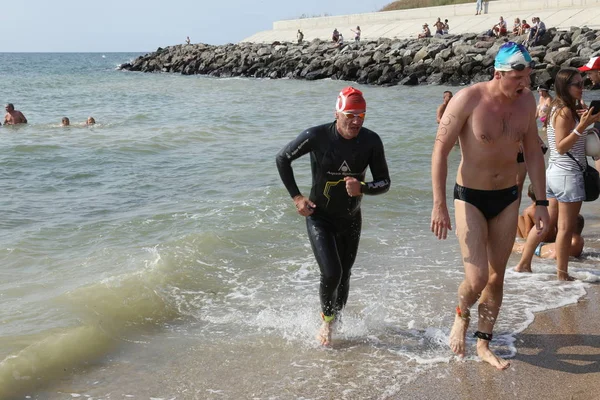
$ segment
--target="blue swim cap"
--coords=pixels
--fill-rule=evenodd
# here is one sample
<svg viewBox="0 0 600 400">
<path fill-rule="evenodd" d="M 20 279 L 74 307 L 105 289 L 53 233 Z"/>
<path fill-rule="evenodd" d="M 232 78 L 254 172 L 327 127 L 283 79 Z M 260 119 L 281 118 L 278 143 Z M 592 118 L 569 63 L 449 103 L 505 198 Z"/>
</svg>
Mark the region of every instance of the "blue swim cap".
<svg viewBox="0 0 600 400">
<path fill-rule="evenodd" d="M 514 42 L 508 42 L 501 46 L 496 56 L 494 65 L 495 71 L 509 71 L 513 70 L 522 71 L 528 67 L 533 68 L 535 64 L 526 48 L 522 45 Z"/>
</svg>

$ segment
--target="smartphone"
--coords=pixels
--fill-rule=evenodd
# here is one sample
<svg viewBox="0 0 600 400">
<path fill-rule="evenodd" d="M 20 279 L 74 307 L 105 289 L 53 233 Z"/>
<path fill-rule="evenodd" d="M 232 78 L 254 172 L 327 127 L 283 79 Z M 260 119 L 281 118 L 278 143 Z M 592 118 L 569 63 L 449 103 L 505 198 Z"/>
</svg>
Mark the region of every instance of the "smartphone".
<svg viewBox="0 0 600 400">
<path fill-rule="evenodd" d="M 593 114 L 598 114 L 596 113 L 600 112 L 600 100 L 593 100 L 590 104 L 590 109 L 594 108 L 593 109 L 591 112 Z"/>
</svg>

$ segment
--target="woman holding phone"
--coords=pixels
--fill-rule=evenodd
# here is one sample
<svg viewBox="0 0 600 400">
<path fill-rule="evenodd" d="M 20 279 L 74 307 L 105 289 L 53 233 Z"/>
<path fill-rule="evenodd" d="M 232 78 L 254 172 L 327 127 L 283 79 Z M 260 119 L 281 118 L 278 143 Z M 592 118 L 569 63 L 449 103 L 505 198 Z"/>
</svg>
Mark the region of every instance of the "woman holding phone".
<svg viewBox="0 0 600 400">
<path fill-rule="evenodd" d="M 577 219 L 582 203 L 585 199 L 585 191 L 582 170 L 587 164 L 585 152 L 585 130 L 594 123 L 600 120 L 600 113 L 592 114 L 592 110 L 588 109 L 578 115 L 576 103 L 582 99 L 584 82 L 580 72 L 574 68 L 564 68 L 558 72 L 554 83 L 556 96 L 552 102 L 548 122 L 547 133 L 550 151 L 549 165 L 546 172 L 546 192 L 548 198 L 555 198 L 558 202 L 558 215 L 556 244 L 557 266 L 557 276 L 559 280 L 573 280 L 568 271 L 569 248 L 577 223 Z"/>
</svg>

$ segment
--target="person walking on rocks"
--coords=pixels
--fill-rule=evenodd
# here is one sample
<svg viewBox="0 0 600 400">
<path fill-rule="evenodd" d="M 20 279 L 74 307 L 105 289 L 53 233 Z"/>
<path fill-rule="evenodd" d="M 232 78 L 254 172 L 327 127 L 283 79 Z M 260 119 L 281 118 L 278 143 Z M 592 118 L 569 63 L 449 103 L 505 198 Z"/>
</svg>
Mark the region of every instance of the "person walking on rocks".
<svg viewBox="0 0 600 400">
<path fill-rule="evenodd" d="M 448 171 L 448 156 L 458 138 L 460 144 L 462 159 L 457 172 L 454 196 L 456 231 L 460 245 L 465 276 L 458 289 L 458 303 L 449 339 L 451 350 L 462 358 L 465 354 L 465 339 L 470 320 L 470 308 L 479 300 L 476 337 L 477 337 L 477 354 L 484 361 L 500 370 L 508 368 L 510 364 L 490 350 L 489 345 L 502 302 L 505 271 L 515 238 L 519 209 L 516 160 L 521 142 L 537 201 L 534 219 L 537 231 L 541 234 L 547 230 L 549 219 L 545 189 L 544 157 L 539 150 L 538 133 L 535 116 L 537 102 L 529 88 L 533 61 L 524 46 L 508 41 L 499 50 L 495 59 L 493 80 L 475 84 L 458 92 L 448 104 L 438 128 L 432 156 L 433 207 L 431 217 L 431 230 L 438 239 L 446 239 L 451 224 L 446 201 L 446 182 Z"/>
<path fill-rule="evenodd" d="M 356 43 L 360 42 L 361 34 L 361 30 L 359 25 L 358 27 L 357 25 L 356 30 L 351 29 L 351 30 L 355 35 L 355 41 Z"/>
</svg>

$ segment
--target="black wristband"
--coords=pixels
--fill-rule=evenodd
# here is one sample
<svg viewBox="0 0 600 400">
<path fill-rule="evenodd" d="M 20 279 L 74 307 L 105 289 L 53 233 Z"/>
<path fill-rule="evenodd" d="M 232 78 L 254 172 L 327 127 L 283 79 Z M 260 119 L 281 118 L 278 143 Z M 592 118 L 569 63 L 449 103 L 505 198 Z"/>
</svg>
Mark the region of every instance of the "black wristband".
<svg viewBox="0 0 600 400">
<path fill-rule="evenodd" d="M 547 206 L 545 207 L 549 206 L 549 201 L 547 200 L 536 200 L 535 203 L 536 206 Z"/>
</svg>

